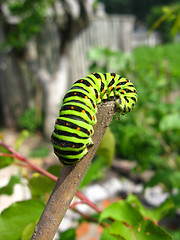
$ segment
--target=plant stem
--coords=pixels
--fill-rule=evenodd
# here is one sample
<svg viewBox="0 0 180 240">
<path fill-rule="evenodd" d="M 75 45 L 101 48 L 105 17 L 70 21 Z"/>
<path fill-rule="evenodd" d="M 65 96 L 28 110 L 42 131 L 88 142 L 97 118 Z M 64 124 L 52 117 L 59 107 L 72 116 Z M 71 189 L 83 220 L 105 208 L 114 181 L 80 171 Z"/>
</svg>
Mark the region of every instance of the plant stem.
<svg viewBox="0 0 180 240">
<path fill-rule="evenodd" d="M 11 157 L 14 157 L 26 163 L 30 166 L 32 167 L 32 169 L 52 179 L 52 180 L 57 181 L 57 177 L 50 173 L 38 166 L 34 164 L 28 160 L 23 156 L 17 152 L 12 148 L 4 143 L 0 140 L 0 145 L 4 147 L 9 151 L 14 154 L 12 155 L 11 153 Z"/>
<path fill-rule="evenodd" d="M 38 172 L 48 177 L 54 181 L 57 181 L 58 178 L 40 167 L 39 167 L 32 163 L 27 159 L 19 153 L 14 150 L 14 149 L 7 145 L 3 142 L 0 139 L 0 145 L 7 149 L 7 150 L 11 152 L 12 153 L 0 153 L 0 156 L 2 156 L 16 158 L 21 161 L 25 162 L 28 165 L 20 165 L 24 167 L 29 167 L 33 170 Z M 77 191 L 76 194 L 77 197 L 83 201 L 83 203 L 85 203 L 95 210 L 96 211 L 100 213 L 101 211 L 96 205 L 87 198 L 84 194 L 79 191 Z"/>
</svg>

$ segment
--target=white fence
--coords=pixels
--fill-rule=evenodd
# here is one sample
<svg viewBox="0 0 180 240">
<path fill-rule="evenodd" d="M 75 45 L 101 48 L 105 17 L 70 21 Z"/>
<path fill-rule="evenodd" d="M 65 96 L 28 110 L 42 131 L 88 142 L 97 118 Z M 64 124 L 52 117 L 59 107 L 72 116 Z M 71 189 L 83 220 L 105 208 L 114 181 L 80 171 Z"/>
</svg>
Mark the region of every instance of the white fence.
<svg viewBox="0 0 180 240">
<path fill-rule="evenodd" d="M 72 44 L 72 49 L 70 54 L 71 70 L 71 75 L 74 81 L 80 77 L 85 76 L 88 72 L 89 62 L 87 56 L 88 51 L 94 47 L 106 47 L 112 50 L 120 50 L 129 53 L 135 47 L 142 45 L 146 45 L 153 46 L 161 42 L 160 37 L 157 33 L 153 33 L 149 35 L 145 32 L 134 32 L 135 17 L 131 15 L 110 15 L 112 16 L 107 15 L 102 17 L 97 17 L 91 20 L 89 27 L 75 38 Z"/>
</svg>

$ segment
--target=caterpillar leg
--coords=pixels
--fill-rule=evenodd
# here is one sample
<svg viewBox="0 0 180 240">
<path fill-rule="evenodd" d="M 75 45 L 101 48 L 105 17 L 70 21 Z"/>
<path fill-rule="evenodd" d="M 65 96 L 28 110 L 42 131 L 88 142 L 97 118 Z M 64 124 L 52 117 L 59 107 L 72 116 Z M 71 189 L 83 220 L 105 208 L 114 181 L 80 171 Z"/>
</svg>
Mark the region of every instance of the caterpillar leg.
<svg viewBox="0 0 180 240">
<path fill-rule="evenodd" d="M 94 144 L 91 137 L 90 136 L 88 144 L 86 146 L 89 148 L 91 148 Z"/>
</svg>

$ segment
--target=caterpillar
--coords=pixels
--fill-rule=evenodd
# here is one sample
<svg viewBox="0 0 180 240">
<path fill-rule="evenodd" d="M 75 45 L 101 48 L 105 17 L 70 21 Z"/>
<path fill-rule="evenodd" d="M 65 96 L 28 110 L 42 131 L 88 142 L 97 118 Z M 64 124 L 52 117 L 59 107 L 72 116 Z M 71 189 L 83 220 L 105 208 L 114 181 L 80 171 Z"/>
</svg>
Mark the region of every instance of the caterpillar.
<svg viewBox="0 0 180 240">
<path fill-rule="evenodd" d="M 119 114 L 125 114 L 131 111 L 137 101 L 137 92 L 133 85 L 130 81 L 123 77 L 117 74 L 113 73 L 103 73 L 97 72 L 89 75 L 76 81 L 72 86 L 70 90 L 66 93 L 63 100 L 63 104 L 60 110 L 59 116 L 56 121 L 54 130 L 52 134 L 51 139 L 54 149 L 54 151 L 57 156 L 62 164 L 66 165 L 70 165 L 74 164 L 82 159 L 87 153 L 89 148 L 93 143 L 91 137 L 94 132 L 93 127 L 97 121 L 96 117 L 97 109 L 97 104 L 107 101 L 111 100 L 115 100 L 116 110 Z"/>
</svg>

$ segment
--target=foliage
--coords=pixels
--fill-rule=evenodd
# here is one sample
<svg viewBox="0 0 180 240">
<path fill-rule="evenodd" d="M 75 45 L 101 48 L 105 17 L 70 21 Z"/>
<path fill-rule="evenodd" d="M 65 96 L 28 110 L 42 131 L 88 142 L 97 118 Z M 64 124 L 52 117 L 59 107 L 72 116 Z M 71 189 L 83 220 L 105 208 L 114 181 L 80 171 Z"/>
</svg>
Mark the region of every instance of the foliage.
<svg viewBox="0 0 180 240">
<path fill-rule="evenodd" d="M 98 49 L 96 57 L 96 49 L 93 49 L 93 70 L 98 71 L 109 70 L 118 73 L 122 76 L 126 76 L 132 80 L 138 91 L 138 102 L 134 111 L 126 116 L 121 116 L 120 123 L 114 118 L 110 126 L 116 141 L 116 155 L 121 158 L 137 160 L 136 172 L 148 169 L 154 170 L 154 175 L 149 182 L 145 183 L 145 187 L 153 187 L 160 183 L 164 190 L 168 192 L 175 205 L 175 210 L 180 207 L 179 194 L 174 195 L 172 190 L 177 189 L 180 191 L 179 179 L 180 175 L 180 161 L 179 152 L 180 146 L 179 141 L 180 135 L 179 114 L 180 110 L 179 93 L 179 87 L 180 71 L 179 66 L 180 56 L 176 53 L 180 51 L 180 43 L 176 44 L 170 44 L 159 46 L 153 48 L 147 47 L 140 47 L 134 50 L 130 58 L 130 65 L 126 65 L 126 54 L 124 60 L 121 52 L 121 61 L 125 62 L 111 66 L 112 59 L 117 53 L 109 54 L 110 50 Z M 117 223 L 111 227 L 104 231 L 102 239 L 111 239 L 109 235 L 111 232 L 116 239 L 124 239 L 122 235 L 124 230 L 127 237 L 132 238 L 132 232 L 126 227 Z M 99 52 L 107 53 L 106 58 L 106 62 L 103 66 L 101 61 L 99 61 Z M 150 222 L 143 225 L 145 228 L 149 226 L 154 227 Z M 147 239 L 139 235 L 137 239 Z M 152 232 L 153 239 L 156 239 Z M 151 209 L 151 214 L 155 216 Z M 178 231 L 174 236 L 178 236 Z M 148 217 L 153 219 L 152 215 Z M 123 63 L 125 67 L 122 69 Z M 163 239 L 166 239 L 164 235 Z"/>
<path fill-rule="evenodd" d="M 160 15 L 158 19 L 155 20 L 158 20 L 154 22 L 150 29 L 150 31 L 154 30 L 155 29 L 159 29 L 162 31 L 163 28 L 165 28 L 170 32 L 172 37 L 174 38 L 179 31 L 180 29 L 180 5 L 178 4 L 175 5 L 165 6 L 158 8 L 153 8 L 153 10 L 151 16 L 152 18 L 152 14 L 159 11 Z M 170 31 L 168 30 L 167 25 L 167 23 L 170 27 Z"/>
<path fill-rule="evenodd" d="M 99 0 L 99 2 L 103 2 L 105 5 L 106 12 L 110 14 L 132 14 L 136 16 L 136 19 L 143 21 L 147 20 L 146 19 L 146 17 L 150 10 L 152 6 L 160 6 L 178 2 L 178 0 L 145 0 L 147 1 L 141 0 L 137 1 L 129 0 L 111 0 L 113 1 L 105 0 Z"/>
<path fill-rule="evenodd" d="M 138 199 L 134 195 L 130 195 L 127 199 L 123 201 L 122 200 L 114 203 L 107 207 L 100 215 L 99 221 L 101 222 L 106 219 L 110 219 L 114 221 L 110 226 L 110 227 L 105 229 L 103 234 L 101 240 L 111 239 L 111 235 L 115 239 L 124 239 L 129 240 L 136 239 L 140 240 L 147 239 L 147 235 L 149 240 L 157 240 L 161 238 L 163 239 L 172 240 L 172 237 L 163 229 L 155 223 L 158 221 L 171 209 L 173 208 L 173 203 L 168 199 L 164 204 L 157 208 L 150 211 L 142 206 Z"/>
<path fill-rule="evenodd" d="M 36 109 L 34 108 L 29 108 L 31 109 L 27 109 L 19 118 L 18 121 L 20 129 L 25 129 L 31 132 L 33 132 L 38 129 L 42 126 L 42 122 L 41 124 L 37 119 L 36 114 Z"/>
<path fill-rule="evenodd" d="M 138 103 L 134 111 L 130 114 L 121 117 L 121 125 L 115 118 L 111 124 L 111 129 L 115 136 L 116 140 L 116 153 L 119 157 L 128 159 L 137 160 L 140 170 L 151 168 L 155 169 L 160 168 L 165 168 L 171 166 L 172 162 L 178 167 L 177 157 L 179 153 L 179 135 L 180 133 L 178 117 L 179 117 L 180 104 L 174 94 L 177 90 L 179 85 L 180 70 L 179 69 L 179 55 L 175 54 L 180 50 L 180 44 L 171 44 L 163 46 L 158 46 L 154 48 L 142 47 L 135 49 L 131 58 L 131 71 L 129 65 L 125 64 L 126 67 L 121 68 L 122 64 L 112 66 L 111 71 L 119 73 L 120 75 L 129 77 L 134 82 L 136 87 L 138 90 Z M 99 57 L 97 57 L 97 61 L 93 60 L 94 64 L 92 68 L 101 71 L 105 69 L 104 65 L 99 64 Z M 110 64 L 114 55 L 107 53 L 106 60 L 110 66 Z M 172 153 L 173 152 L 173 159 L 171 162 Z M 121 57 L 121 61 L 123 61 L 123 57 Z M 125 56 L 125 63 L 126 61 L 126 54 Z M 99 51 L 98 49 L 97 56 Z"/>
<path fill-rule="evenodd" d="M 11 46 L 18 50 L 25 46 L 26 42 L 29 40 L 36 34 L 40 31 L 41 27 L 44 22 L 48 7 L 52 4 L 53 0 L 45 0 L 47 1 L 40 0 L 36 1 L 32 0 L 21 0 L 23 1 L 15 0 L 14 1 L 8 0 L 4 0 L 3 2 L 7 7 L 9 11 L 11 18 L 12 16 L 17 19 L 17 23 L 15 24 L 13 29 L 9 29 L 8 35 L 6 40 L 4 44 L 4 47 Z"/>
<path fill-rule="evenodd" d="M 152 8 L 150 12 L 147 16 L 146 20 L 147 26 L 150 30 L 149 30 L 151 33 L 151 29 L 155 29 L 155 28 L 151 26 L 154 26 L 154 22 L 155 23 L 164 16 L 163 8 L 160 6 L 152 7 Z M 161 24 L 156 27 L 156 30 L 158 30 L 161 34 L 162 39 L 164 42 L 168 42 L 172 41 L 172 38 L 170 33 L 172 25 L 171 21 L 167 17 Z"/>
<path fill-rule="evenodd" d="M 1 194 L 12 195 L 13 191 L 14 185 L 20 183 L 21 181 L 20 177 L 16 176 L 14 176 L 12 175 L 7 185 L 1 188 L 0 189 L 0 196 Z"/>
<path fill-rule="evenodd" d="M 19 240 L 26 226 L 39 218 L 43 210 L 45 205 L 41 202 L 38 200 L 27 200 L 25 201 L 17 202 L 13 204 L 2 212 L 0 218 L 0 226 L 1 240 Z"/>
<path fill-rule="evenodd" d="M 14 160 L 12 157 L 6 156 L 0 156 L 0 169 L 12 164 Z M 5 154 L 9 154 L 10 152 L 6 149 L 0 145 L 0 152 Z"/>
<path fill-rule="evenodd" d="M 42 146 L 40 147 L 39 147 L 35 149 L 31 150 L 30 154 L 30 158 L 31 157 L 37 158 L 35 157 L 43 158 L 48 156 L 50 151 L 46 146 Z"/>
<path fill-rule="evenodd" d="M 103 137 L 99 146 L 96 153 L 97 155 L 103 158 L 106 165 L 111 166 L 111 164 L 114 158 L 115 152 L 115 140 L 114 136 L 111 131 L 110 128 L 107 128 L 106 132 Z"/>
</svg>

